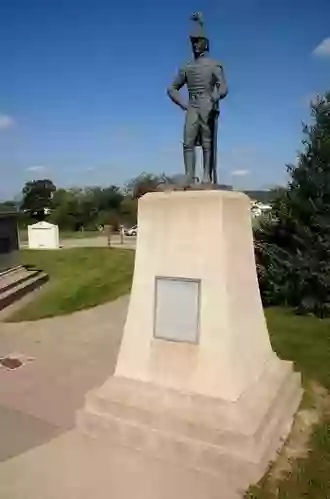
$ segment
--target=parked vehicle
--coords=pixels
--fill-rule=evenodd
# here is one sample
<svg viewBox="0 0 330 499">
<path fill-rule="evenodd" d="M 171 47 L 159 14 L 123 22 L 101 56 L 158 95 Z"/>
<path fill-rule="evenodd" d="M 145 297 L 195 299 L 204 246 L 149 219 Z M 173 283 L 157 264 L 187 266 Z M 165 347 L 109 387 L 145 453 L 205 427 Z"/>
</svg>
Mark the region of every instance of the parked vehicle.
<svg viewBox="0 0 330 499">
<path fill-rule="evenodd" d="M 134 226 L 128 229 L 124 229 L 124 234 L 127 236 L 137 236 L 137 225 L 134 225 Z"/>
</svg>

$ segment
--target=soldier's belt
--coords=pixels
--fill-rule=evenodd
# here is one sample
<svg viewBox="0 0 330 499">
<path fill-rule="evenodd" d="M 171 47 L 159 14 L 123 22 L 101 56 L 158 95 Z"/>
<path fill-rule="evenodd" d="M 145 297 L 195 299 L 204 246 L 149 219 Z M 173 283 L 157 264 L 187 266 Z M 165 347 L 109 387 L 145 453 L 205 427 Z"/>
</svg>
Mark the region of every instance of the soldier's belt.
<svg viewBox="0 0 330 499">
<path fill-rule="evenodd" d="M 191 100 L 195 100 L 201 97 L 210 97 L 210 94 L 205 91 L 196 91 L 198 92 L 190 93 L 189 94 L 189 99 Z"/>
</svg>

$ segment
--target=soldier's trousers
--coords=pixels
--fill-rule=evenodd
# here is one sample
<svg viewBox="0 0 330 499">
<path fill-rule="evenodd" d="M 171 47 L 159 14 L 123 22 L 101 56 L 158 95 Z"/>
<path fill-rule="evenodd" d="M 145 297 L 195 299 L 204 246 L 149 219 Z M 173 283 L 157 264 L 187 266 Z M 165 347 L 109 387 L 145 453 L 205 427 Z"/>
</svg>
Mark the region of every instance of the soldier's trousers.
<svg viewBox="0 0 330 499">
<path fill-rule="evenodd" d="M 190 182 L 193 182 L 195 177 L 195 169 L 196 161 L 195 148 L 199 138 L 203 151 L 203 182 L 211 182 L 211 173 L 210 169 L 211 165 L 212 135 L 212 125 L 210 121 L 210 117 L 212 106 L 209 100 L 198 106 L 189 106 L 186 115 L 184 130 L 183 150 L 184 154 L 185 172 Z"/>
</svg>

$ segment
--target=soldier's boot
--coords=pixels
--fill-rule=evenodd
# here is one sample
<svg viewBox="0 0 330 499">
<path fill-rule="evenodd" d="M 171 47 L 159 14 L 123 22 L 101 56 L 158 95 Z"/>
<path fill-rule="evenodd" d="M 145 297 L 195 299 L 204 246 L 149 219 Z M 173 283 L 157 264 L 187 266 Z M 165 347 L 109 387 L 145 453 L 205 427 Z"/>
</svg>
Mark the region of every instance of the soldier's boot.
<svg viewBox="0 0 330 499">
<path fill-rule="evenodd" d="M 183 148 L 184 153 L 184 157 L 185 173 L 188 185 L 195 183 L 195 165 L 196 161 L 195 152 L 194 148 L 191 148 L 184 145 Z"/>
<path fill-rule="evenodd" d="M 206 184 L 208 184 L 212 183 L 211 164 L 211 157 L 212 153 L 210 148 L 203 148 L 203 178 L 202 182 Z"/>
</svg>

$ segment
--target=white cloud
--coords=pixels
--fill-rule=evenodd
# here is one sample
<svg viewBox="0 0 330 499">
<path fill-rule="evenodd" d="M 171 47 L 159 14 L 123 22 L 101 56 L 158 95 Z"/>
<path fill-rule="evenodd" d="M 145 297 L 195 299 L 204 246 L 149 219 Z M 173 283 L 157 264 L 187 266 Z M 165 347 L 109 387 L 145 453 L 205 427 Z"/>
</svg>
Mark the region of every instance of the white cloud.
<svg viewBox="0 0 330 499">
<path fill-rule="evenodd" d="M 11 116 L 4 114 L 0 114 L 0 131 L 4 131 L 9 129 L 13 127 L 14 125 L 14 120 Z"/>
<path fill-rule="evenodd" d="M 38 166 L 32 166 L 27 168 L 28 171 L 31 172 L 36 172 L 40 173 L 45 171 L 46 170 L 48 169 L 46 167 L 41 165 L 40 166 L 36 165 Z"/>
<path fill-rule="evenodd" d="M 326 38 L 314 49 L 313 54 L 318 57 L 329 57 L 330 59 L 330 37 Z"/>
<path fill-rule="evenodd" d="M 245 176 L 249 174 L 250 173 L 249 170 L 243 169 L 237 169 L 239 170 L 235 170 L 230 173 L 234 176 Z"/>
</svg>

